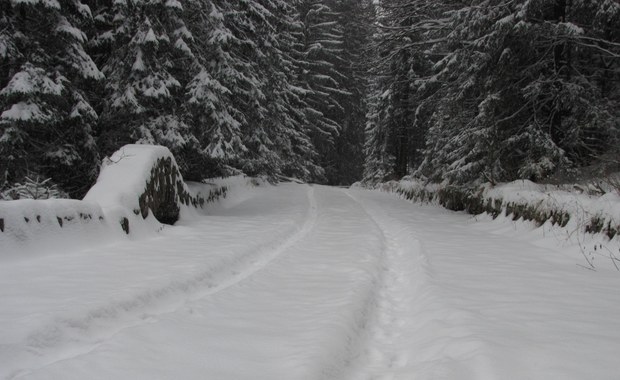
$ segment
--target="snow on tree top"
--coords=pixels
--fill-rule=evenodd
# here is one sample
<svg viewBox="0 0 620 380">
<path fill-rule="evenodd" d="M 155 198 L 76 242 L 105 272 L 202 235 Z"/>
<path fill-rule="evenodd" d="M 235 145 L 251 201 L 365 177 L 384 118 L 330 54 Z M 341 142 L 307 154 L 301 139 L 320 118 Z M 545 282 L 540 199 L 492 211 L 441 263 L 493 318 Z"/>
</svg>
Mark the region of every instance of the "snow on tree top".
<svg viewBox="0 0 620 380">
<path fill-rule="evenodd" d="M 28 121 L 43 122 L 52 119 L 52 115 L 41 110 L 39 106 L 35 104 L 23 102 L 21 102 L 12 105 L 10 109 L 3 112 L 0 116 L 0 123 L 3 123 L 7 121 Z"/>
<path fill-rule="evenodd" d="M 195 40 L 194 39 L 193 35 L 189 29 L 185 26 L 183 26 L 178 28 L 173 31 L 173 35 L 176 37 L 185 38 L 191 41 Z"/>
<path fill-rule="evenodd" d="M 4 96 L 8 96 L 16 94 L 28 94 L 37 93 L 51 95 L 60 95 L 64 89 L 63 81 L 65 77 L 59 76 L 54 80 L 51 79 L 43 69 L 36 67 L 29 63 L 22 66 L 22 71 L 17 72 L 11 79 L 5 88 L 0 91 L 0 95 Z"/>
<path fill-rule="evenodd" d="M 564 31 L 569 35 L 581 35 L 585 34 L 584 29 L 570 22 L 564 22 L 559 24 L 560 27 L 562 31 Z"/>
<path fill-rule="evenodd" d="M 166 98 L 171 96 L 169 88 L 181 86 L 180 82 L 173 77 L 168 75 L 168 78 L 160 78 L 157 76 L 150 75 L 143 79 L 140 85 L 140 89 L 143 95 L 148 97 L 157 98 L 161 97 Z"/>
<path fill-rule="evenodd" d="M 14 6 L 25 5 L 41 5 L 48 8 L 57 9 L 61 9 L 60 3 L 56 0 L 11 0 L 11 4 Z"/>
<path fill-rule="evenodd" d="M 132 66 L 132 71 L 136 71 L 141 72 L 145 71 L 146 68 L 143 59 L 142 60 L 143 54 L 142 52 L 139 48 L 135 60 Z"/>
<path fill-rule="evenodd" d="M 89 6 L 80 2 L 81 1 L 76 1 L 76 6 L 78 10 L 82 15 L 83 16 L 88 18 L 92 18 L 92 12 Z"/>
<path fill-rule="evenodd" d="M 85 33 L 71 24 L 65 17 L 62 17 L 59 22 L 56 28 L 56 32 L 64 33 L 71 36 L 81 43 L 86 43 L 87 37 Z"/>
<path fill-rule="evenodd" d="M 0 35 L 0 57 L 2 58 L 6 58 L 11 55 L 11 51 L 15 50 L 15 47 L 11 40 L 8 36 L 4 35 Z"/>
<path fill-rule="evenodd" d="M 211 14 L 210 12 L 209 17 L 217 21 L 222 21 L 224 20 L 224 16 L 222 12 L 217 9 L 215 5 L 212 5 Z"/>
<path fill-rule="evenodd" d="M 187 44 L 182 38 L 178 38 L 176 41 L 174 47 L 184 52 L 190 56 L 193 56 L 193 54 L 191 50 Z"/>
<path fill-rule="evenodd" d="M 144 111 L 144 109 L 139 103 L 136 97 L 136 90 L 132 87 L 127 87 L 123 93 L 123 94 L 119 96 L 113 101 L 112 106 L 116 108 L 121 108 L 126 107 L 131 108 L 134 113 L 139 113 Z"/>
<path fill-rule="evenodd" d="M 167 0 L 165 4 L 166 7 L 180 10 L 181 12 L 183 9 L 183 7 L 181 3 L 177 0 Z"/>
<path fill-rule="evenodd" d="M 69 117 L 72 118 L 77 118 L 86 116 L 95 119 L 99 118 L 96 112 L 84 99 L 80 99 L 74 106 Z"/>
<path fill-rule="evenodd" d="M 74 66 L 84 78 L 91 78 L 96 80 L 100 80 L 105 78 L 105 76 L 99 69 L 90 56 L 82 49 L 78 49 L 75 53 L 78 60 L 74 65 Z"/>
<path fill-rule="evenodd" d="M 147 33 L 144 37 L 141 42 L 144 43 L 152 43 L 157 44 L 158 42 L 158 40 L 152 28 L 150 28 Z"/>
</svg>

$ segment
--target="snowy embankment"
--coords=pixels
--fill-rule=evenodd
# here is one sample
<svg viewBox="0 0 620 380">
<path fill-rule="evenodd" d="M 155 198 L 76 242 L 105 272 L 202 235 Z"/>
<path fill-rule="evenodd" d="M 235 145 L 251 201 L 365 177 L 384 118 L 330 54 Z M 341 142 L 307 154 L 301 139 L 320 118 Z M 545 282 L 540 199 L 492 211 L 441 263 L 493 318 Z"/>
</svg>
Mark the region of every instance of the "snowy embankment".
<svg viewBox="0 0 620 380">
<path fill-rule="evenodd" d="M 602 195 L 600 186 L 594 191 L 586 186 L 577 185 L 569 186 L 543 185 L 524 180 L 493 186 L 488 184 L 475 188 L 467 188 L 429 184 L 413 179 L 404 178 L 400 181 L 392 181 L 374 186 L 379 190 L 398 194 L 406 199 L 414 202 L 438 205 L 453 211 L 464 211 L 481 218 L 504 219 L 514 221 L 532 222 L 544 234 L 551 234 L 563 245 L 578 246 L 584 260 L 583 265 L 589 269 L 596 269 L 604 262 L 620 272 L 620 195 L 617 188 L 611 187 Z"/>
<path fill-rule="evenodd" d="M 495 186 L 487 184 L 476 188 L 468 188 L 426 184 L 416 180 L 404 179 L 378 185 L 377 188 L 385 191 L 397 193 L 410 200 L 438 204 L 454 211 L 464 211 L 476 215 L 487 213 L 494 218 L 504 215 L 515 220 L 521 219 L 534 222 L 540 226 L 546 224 L 558 226 L 570 231 L 605 234 L 609 239 L 613 239 L 620 231 L 620 194 L 615 190 L 596 195 L 588 194 L 587 189 L 581 186 L 560 186 L 536 184 L 525 179 Z"/>
<path fill-rule="evenodd" d="M 162 223 L 173 223 L 181 216 L 196 214 L 205 204 L 225 195 L 231 185 L 240 185 L 248 180 L 241 178 L 215 180 L 208 184 L 192 184 L 190 188 L 183 180 L 173 156 L 167 148 L 159 146 L 139 145 L 127 145 L 116 152 L 105 162 L 97 181 L 82 201 L 61 199 L 0 201 L 0 252 L 4 255 L 38 250 L 51 247 L 68 248 L 84 247 L 127 236 L 131 238 L 154 234 L 163 228 Z"/>
</svg>

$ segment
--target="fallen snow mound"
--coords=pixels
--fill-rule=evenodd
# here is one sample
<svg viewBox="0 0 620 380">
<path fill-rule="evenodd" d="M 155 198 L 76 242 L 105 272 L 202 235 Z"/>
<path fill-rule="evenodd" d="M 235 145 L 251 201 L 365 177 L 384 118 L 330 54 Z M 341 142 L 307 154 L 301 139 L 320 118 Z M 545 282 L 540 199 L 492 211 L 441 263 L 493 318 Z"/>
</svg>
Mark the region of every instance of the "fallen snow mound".
<svg viewBox="0 0 620 380">
<path fill-rule="evenodd" d="M 162 223 L 173 224 L 180 216 L 195 213 L 206 204 L 226 195 L 227 186 L 243 180 L 221 180 L 213 184 L 194 184 L 191 189 L 184 182 L 171 151 L 162 146 L 140 145 L 126 145 L 105 161 L 97 182 L 82 201 L 53 199 L 49 200 L 21 200 L 0 202 L 0 252 L 5 253 L 55 247 L 61 249 L 85 246 L 89 243 L 116 235 L 136 237 L 152 234 L 162 229 Z"/>
</svg>

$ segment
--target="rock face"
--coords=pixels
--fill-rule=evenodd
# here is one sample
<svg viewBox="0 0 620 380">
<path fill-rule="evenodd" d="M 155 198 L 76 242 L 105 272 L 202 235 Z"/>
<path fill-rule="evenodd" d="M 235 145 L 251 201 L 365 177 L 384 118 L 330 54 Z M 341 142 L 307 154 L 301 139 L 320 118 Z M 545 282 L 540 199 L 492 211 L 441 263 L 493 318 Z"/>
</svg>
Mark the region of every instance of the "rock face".
<svg viewBox="0 0 620 380">
<path fill-rule="evenodd" d="M 189 194 L 186 188 L 176 165 L 170 157 L 162 157 L 157 160 L 151 171 L 150 177 L 146 183 L 144 192 L 139 197 L 139 212 L 143 218 L 147 218 L 150 209 L 155 217 L 159 222 L 166 224 L 173 224 L 179 219 L 180 204 L 189 205 L 196 207 L 201 207 L 206 203 L 204 199 L 200 197 L 196 198 Z"/>
</svg>

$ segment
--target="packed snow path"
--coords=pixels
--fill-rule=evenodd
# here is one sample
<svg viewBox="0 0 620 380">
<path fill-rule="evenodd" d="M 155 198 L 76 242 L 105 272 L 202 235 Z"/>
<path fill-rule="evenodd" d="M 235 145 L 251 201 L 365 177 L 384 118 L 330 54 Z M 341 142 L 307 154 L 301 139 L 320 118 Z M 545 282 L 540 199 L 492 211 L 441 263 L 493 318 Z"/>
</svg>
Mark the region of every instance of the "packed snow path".
<svg viewBox="0 0 620 380">
<path fill-rule="evenodd" d="M 18 259 L 5 259 L 0 266 L 0 379 L 245 379 L 252 380 L 343 379 L 617 379 L 620 373 L 620 291 L 620 275 L 610 272 L 592 272 L 576 266 L 577 256 L 533 240 L 531 234 L 497 222 L 473 222 L 470 217 L 429 206 L 417 206 L 389 195 L 365 191 L 288 184 L 255 189 L 245 199 L 211 210 L 211 215 L 165 228 L 157 238 L 112 244 L 79 251 L 37 253 Z"/>
</svg>

